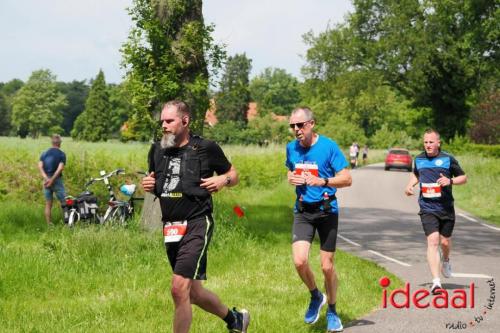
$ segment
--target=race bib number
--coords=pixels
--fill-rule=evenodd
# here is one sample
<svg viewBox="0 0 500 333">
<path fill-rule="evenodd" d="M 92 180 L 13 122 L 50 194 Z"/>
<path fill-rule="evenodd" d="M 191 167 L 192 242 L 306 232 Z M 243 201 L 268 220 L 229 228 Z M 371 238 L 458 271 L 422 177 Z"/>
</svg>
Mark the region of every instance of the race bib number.
<svg viewBox="0 0 500 333">
<path fill-rule="evenodd" d="M 299 163 L 295 164 L 295 172 L 294 170 L 295 175 L 300 175 L 304 172 L 309 172 L 313 175 L 317 177 L 319 176 L 317 164 L 313 163 L 305 162 L 307 163 Z"/>
<path fill-rule="evenodd" d="M 165 223 L 163 229 L 164 243 L 171 243 L 178 242 L 183 238 L 186 233 L 187 227 L 187 221 L 182 221 L 184 222 L 176 222 L 168 223 L 170 222 Z"/>
<path fill-rule="evenodd" d="M 422 183 L 421 186 L 422 196 L 425 198 L 437 198 L 441 197 L 441 186 L 437 183 Z"/>
</svg>

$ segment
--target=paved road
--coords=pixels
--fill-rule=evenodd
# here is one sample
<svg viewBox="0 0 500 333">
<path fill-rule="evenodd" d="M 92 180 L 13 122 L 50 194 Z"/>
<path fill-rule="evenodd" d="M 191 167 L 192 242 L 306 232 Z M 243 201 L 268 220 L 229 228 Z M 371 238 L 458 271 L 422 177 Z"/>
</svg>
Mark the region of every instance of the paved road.
<svg viewBox="0 0 500 333">
<path fill-rule="evenodd" d="M 384 171 L 382 163 L 352 171 L 353 184 L 351 188 L 340 190 L 338 195 L 341 207 L 338 247 L 343 250 L 376 262 L 405 281 L 410 283 L 411 294 L 417 289 L 430 287 L 431 278 L 426 259 L 426 240 L 417 214 L 418 210 L 417 198 L 404 196 L 404 189 L 410 174 L 402 171 Z M 475 307 L 464 309 L 438 309 L 431 307 L 422 310 L 412 305 L 409 309 L 380 308 L 360 320 L 346 324 L 345 333 L 368 332 L 500 332 L 500 296 L 496 299 L 492 310 L 486 309 L 490 297 L 494 295 L 488 283 L 492 277 L 498 291 L 500 284 L 500 228 L 488 224 L 457 208 L 457 219 L 454 231 L 451 261 L 455 276 L 442 280 L 443 287 L 453 296 L 453 289 L 464 288 L 470 298 L 470 284 L 474 283 Z M 446 324 L 452 324 L 461 329 L 446 328 Z"/>
</svg>

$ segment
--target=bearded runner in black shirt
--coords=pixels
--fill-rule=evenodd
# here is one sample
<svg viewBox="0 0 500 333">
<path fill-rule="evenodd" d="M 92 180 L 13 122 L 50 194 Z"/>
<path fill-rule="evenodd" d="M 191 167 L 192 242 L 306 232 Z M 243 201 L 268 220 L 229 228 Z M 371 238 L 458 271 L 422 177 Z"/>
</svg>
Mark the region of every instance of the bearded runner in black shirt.
<svg viewBox="0 0 500 333">
<path fill-rule="evenodd" d="M 238 176 L 235 169 L 226 158 L 222 150 L 216 143 L 191 134 L 189 130 L 190 112 L 187 104 L 181 101 L 170 101 L 165 104 L 161 113 L 161 125 L 164 133 L 161 141 L 153 144 L 148 156 L 150 174 L 142 180 L 144 190 L 153 193 L 159 198 L 162 214 L 164 239 L 168 258 L 173 270 L 173 275 L 171 292 L 175 308 L 173 333 L 184 333 L 189 331 L 192 319 L 192 311 L 191 304 L 195 304 L 204 310 L 218 316 L 225 321 L 230 332 L 245 333 L 249 324 L 249 313 L 245 310 L 231 310 L 221 302 L 217 296 L 203 287 L 201 282 L 206 279 L 207 252 L 213 230 L 214 222 L 212 216 L 212 201 L 211 194 L 220 190 L 225 186 L 235 186 L 238 182 Z"/>
</svg>

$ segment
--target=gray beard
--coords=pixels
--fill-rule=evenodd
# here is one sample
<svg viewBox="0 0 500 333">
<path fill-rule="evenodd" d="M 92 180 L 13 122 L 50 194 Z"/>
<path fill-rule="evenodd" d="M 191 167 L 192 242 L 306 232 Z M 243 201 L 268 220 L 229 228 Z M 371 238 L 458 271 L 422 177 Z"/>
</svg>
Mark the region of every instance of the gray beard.
<svg viewBox="0 0 500 333">
<path fill-rule="evenodd" d="M 174 135 L 170 133 L 165 133 L 167 134 L 163 134 L 160 144 L 163 149 L 168 148 L 174 147 L 175 145 L 175 135 Z"/>
</svg>

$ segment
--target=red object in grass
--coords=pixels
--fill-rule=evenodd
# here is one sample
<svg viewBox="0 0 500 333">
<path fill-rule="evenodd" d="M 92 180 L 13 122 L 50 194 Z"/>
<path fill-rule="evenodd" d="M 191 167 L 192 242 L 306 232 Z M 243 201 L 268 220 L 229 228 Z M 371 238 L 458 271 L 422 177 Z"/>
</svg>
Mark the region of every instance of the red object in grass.
<svg viewBox="0 0 500 333">
<path fill-rule="evenodd" d="M 237 205 L 233 207 L 233 210 L 238 217 L 240 218 L 244 216 L 244 212 L 240 206 Z"/>
</svg>

